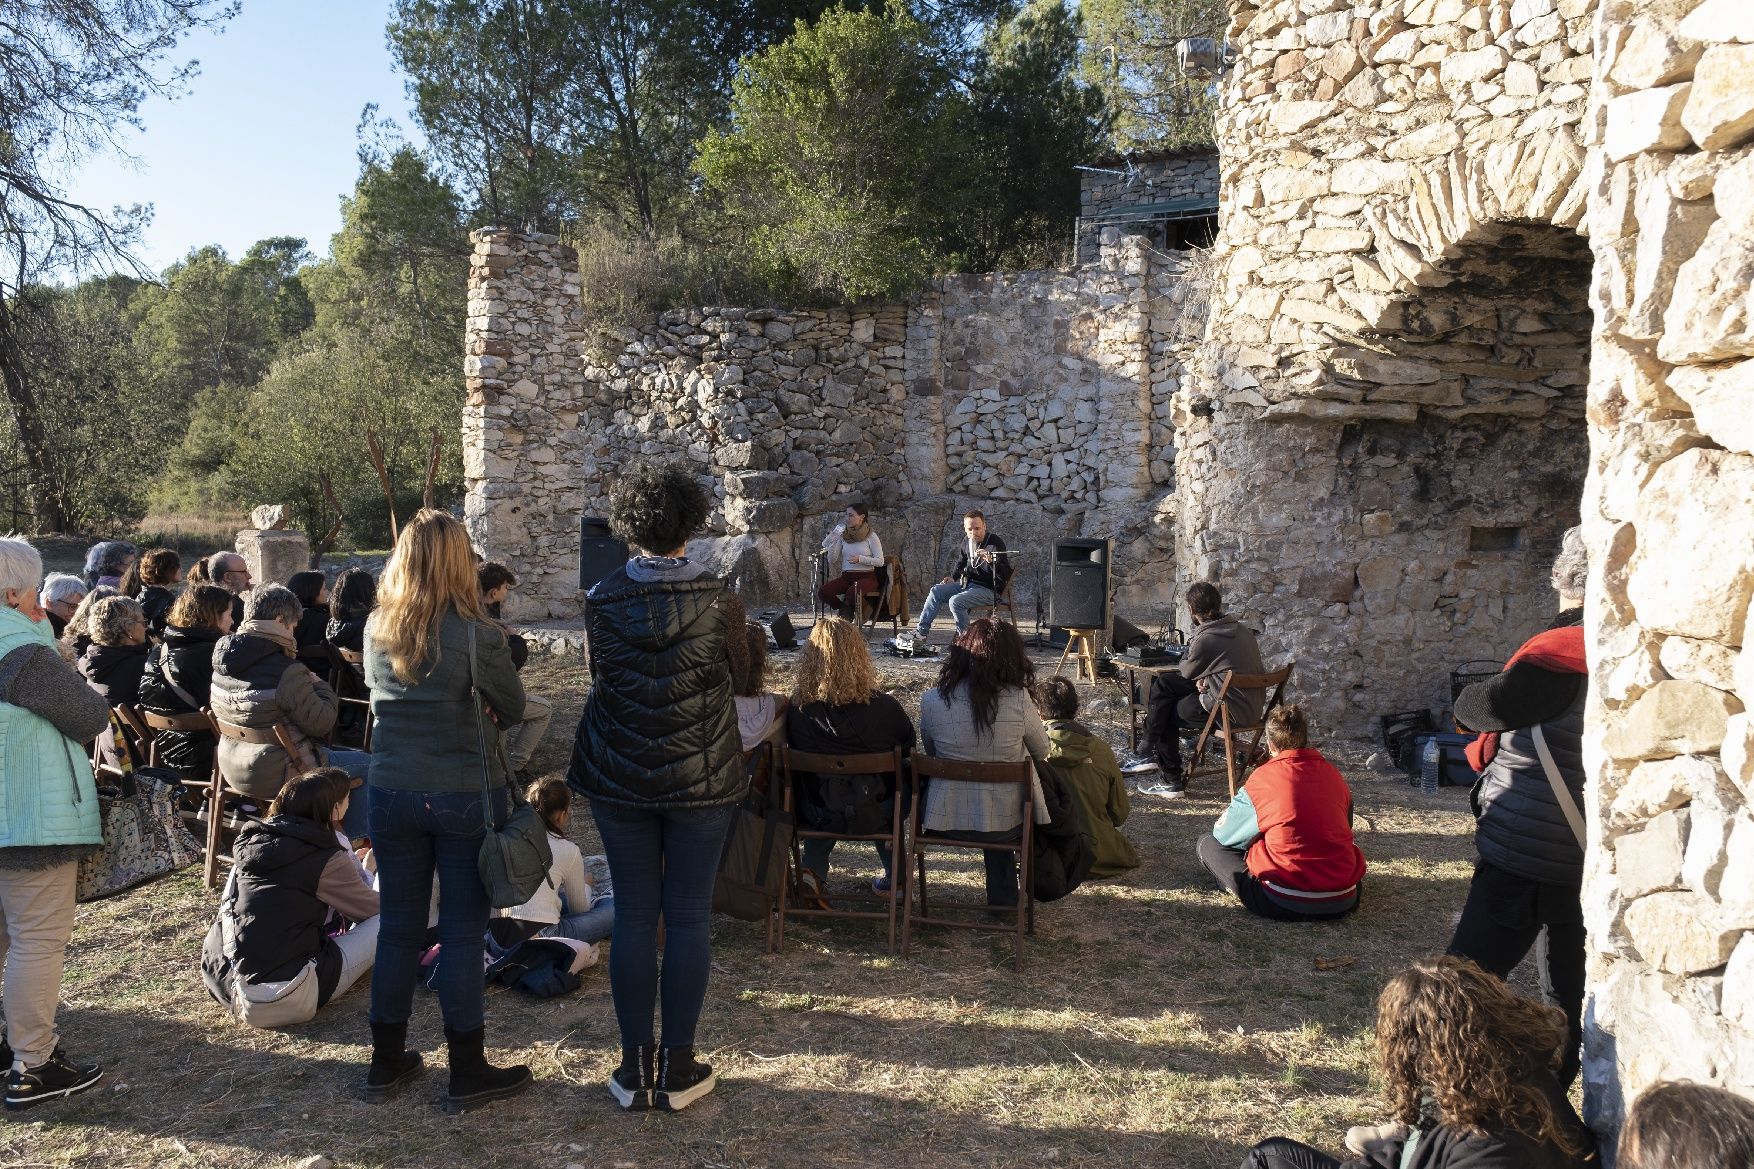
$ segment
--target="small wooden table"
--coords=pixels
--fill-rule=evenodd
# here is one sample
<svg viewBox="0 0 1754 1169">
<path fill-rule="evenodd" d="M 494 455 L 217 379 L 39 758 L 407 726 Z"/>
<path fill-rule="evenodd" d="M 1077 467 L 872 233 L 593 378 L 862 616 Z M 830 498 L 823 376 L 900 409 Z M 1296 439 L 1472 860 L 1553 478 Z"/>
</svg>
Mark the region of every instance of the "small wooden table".
<svg viewBox="0 0 1754 1169">
<path fill-rule="evenodd" d="M 1094 638 L 1098 630 L 1094 628 L 1076 628 L 1068 627 L 1066 631 L 1068 635 L 1068 639 L 1055 670 L 1055 677 L 1059 676 L 1068 657 L 1076 650 L 1077 672 L 1079 677 L 1086 677 L 1093 683 L 1098 681 L 1094 652 Z"/>
</svg>

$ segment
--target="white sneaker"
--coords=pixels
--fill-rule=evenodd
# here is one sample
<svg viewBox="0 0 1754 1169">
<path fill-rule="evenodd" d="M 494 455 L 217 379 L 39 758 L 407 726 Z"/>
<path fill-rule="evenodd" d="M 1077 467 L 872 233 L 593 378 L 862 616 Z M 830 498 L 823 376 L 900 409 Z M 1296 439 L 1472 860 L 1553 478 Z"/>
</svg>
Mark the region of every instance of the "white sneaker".
<svg viewBox="0 0 1754 1169">
<path fill-rule="evenodd" d="M 1120 769 L 1123 775 L 1140 775 L 1152 773 L 1160 770 L 1160 765 L 1153 759 L 1140 757 L 1123 762 Z"/>
</svg>

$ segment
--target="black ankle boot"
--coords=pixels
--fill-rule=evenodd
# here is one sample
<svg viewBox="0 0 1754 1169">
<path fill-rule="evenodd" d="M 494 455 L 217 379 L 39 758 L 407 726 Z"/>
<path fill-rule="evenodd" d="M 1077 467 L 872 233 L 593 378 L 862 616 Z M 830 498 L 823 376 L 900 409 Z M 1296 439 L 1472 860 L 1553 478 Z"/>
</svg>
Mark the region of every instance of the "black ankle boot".
<svg viewBox="0 0 1754 1169">
<path fill-rule="evenodd" d="M 381 1100 L 393 1095 L 424 1070 L 421 1053 L 406 1050 L 407 1023 L 396 1024 L 372 1022 L 371 1026 L 373 1041 L 373 1052 L 365 1089 L 366 1100 Z"/>
<path fill-rule="evenodd" d="M 609 1087 L 616 1100 L 628 1111 L 644 1111 L 654 1107 L 656 1044 L 648 1043 L 637 1047 L 624 1047 L 622 1063 L 610 1078 Z"/>
<path fill-rule="evenodd" d="M 497 1099 L 517 1094 L 534 1082 L 528 1066 L 516 1065 L 501 1069 L 489 1065 L 484 1054 L 484 1027 L 468 1032 L 460 1032 L 447 1027 L 445 1031 L 449 1055 L 449 1085 L 445 1102 L 449 1111 L 467 1110 Z"/>
<path fill-rule="evenodd" d="M 667 1047 L 660 1048 L 656 1093 L 656 1107 L 666 1111 L 679 1111 L 712 1091 L 717 1081 L 710 1065 L 695 1060 L 693 1047 Z"/>
</svg>

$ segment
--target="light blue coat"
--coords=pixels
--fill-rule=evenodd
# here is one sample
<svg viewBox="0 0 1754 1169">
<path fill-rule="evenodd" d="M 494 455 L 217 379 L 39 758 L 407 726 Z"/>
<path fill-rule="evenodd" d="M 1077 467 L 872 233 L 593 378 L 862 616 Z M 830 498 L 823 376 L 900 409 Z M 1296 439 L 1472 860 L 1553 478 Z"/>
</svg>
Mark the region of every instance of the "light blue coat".
<svg viewBox="0 0 1754 1169">
<path fill-rule="evenodd" d="M 102 834 L 95 782 L 89 759 L 81 745 L 67 738 L 43 717 L 10 703 L 0 702 L 0 848 L 53 845 L 102 844 Z M 48 622 L 34 622 L 16 610 L 0 605 L 0 657 L 36 641 L 53 648 L 52 634 Z"/>
</svg>

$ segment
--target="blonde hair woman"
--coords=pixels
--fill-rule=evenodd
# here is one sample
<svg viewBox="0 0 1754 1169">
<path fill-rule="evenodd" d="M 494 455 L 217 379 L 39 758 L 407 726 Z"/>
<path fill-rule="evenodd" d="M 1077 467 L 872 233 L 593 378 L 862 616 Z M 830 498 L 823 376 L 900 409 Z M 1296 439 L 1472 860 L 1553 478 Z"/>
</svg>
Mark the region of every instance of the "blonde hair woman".
<svg viewBox="0 0 1754 1169">
<path fill-rule="evenodd" d="M 916 742 L 915 727 L 897 699 L 879 689 L 877 676 L 863 637 L 853 623 L 837 616 L 817 621 L 800 656 L 797 680 L 786 719 L 788 746 L 797 751 L 835 755 L 886 752 L 898 746 L 908 754 Z M 819 831 L 884 832 L 890 827 L 899 777 L 882 777 L 863 794 L 868 798 L 853 806 L 823 799 L 819 777 L 797 772 L 799 817 L 809 827 Z M 833 839 L 810 838 L 802 845 L 805 889 L 819 896 L 826 883 Z M 887 892 L 893 875 L 892 860 L 883 844 L 876 845 L 885 873 L 872 884 L 878 892 Z"/>
<path fill-rule="evenodd" d="M 381 920 L 371 998 L 373 1056 L 367 1083 L 368 1098 L 387 1097 L 421 1069 L 421 1057 L 404 1049 L 436 868 L 440 892 L 438 929 L 442 955 L 436 985 L 449 1049 L 450 1076 L 447 1103 L 456 1110 L 522 1091 L 532 1081 L 528 1067 L 492 1068 L 484 1057 L 483 936 L 491 909 L 476 867 L 488 817 L 502 824 L 509 810 L 500 728 L 522 721 L 525 698 L 502 630 L 483 610 L 472 551 L 463 525 L 444 512 L 423 509 L 404 527 L 385 571 L 366 634 L 366 675 L 376 720 L 369 788 L 369 830 L 380 881 Z M 482 757 L 471 685 L 483 698 L 486 757 Z M 482 767 L 486 768 L 493 807 L 482 807 Z"/>
</svg>

